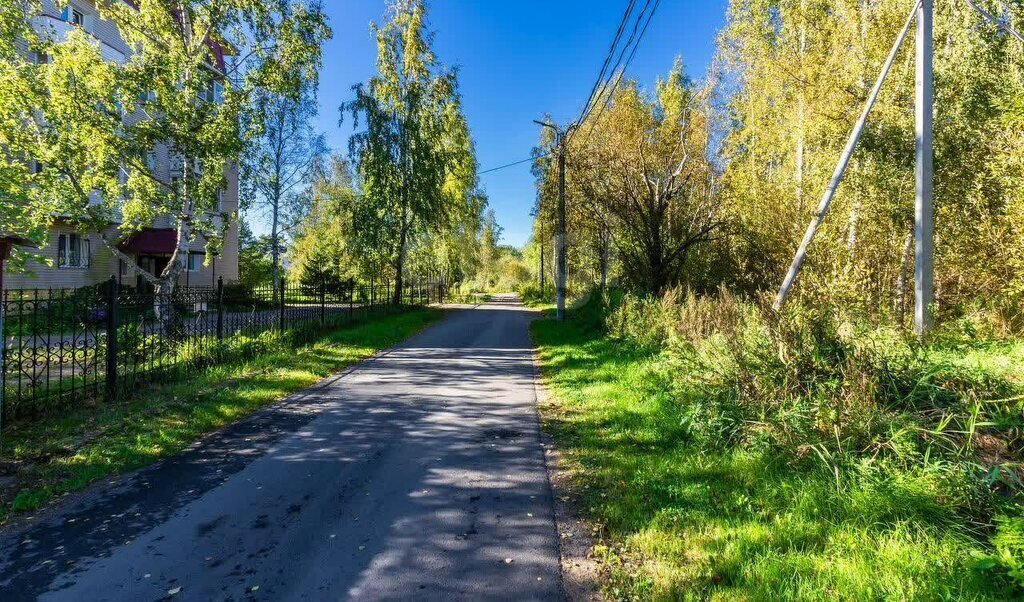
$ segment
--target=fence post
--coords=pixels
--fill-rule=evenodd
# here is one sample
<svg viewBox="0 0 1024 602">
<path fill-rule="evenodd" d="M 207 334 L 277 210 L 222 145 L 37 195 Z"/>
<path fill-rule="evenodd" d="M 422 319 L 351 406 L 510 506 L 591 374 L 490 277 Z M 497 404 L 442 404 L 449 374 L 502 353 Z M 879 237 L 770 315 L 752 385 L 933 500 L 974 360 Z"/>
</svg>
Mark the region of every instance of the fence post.
<svg viewBox="0 0 1024 602">
<path fill-rule="evenodd" d="M 219 342 L 223 342 L 224 310 L 224 288 L 223 277 L 218 278 L 217 291 L 217 321 L 216 325 L 217 331 L 217 338 Z"/>
<path fill-rule="evenodd" d="M 116 397 L 117 391 L 117 313 L 119 295 L 117 279 L 112 275 L 109 281 L 109 289 L 107 299 L 106 332 L 107 341 L 106 358 L 106 399 L 110 401 Z"/>
<path fill-rule="evenodd" d="M 349 297 L 349 323 L 354 322 L 354 298 L 356 289 L 355 280 L 352 278 L 351 283 Z"/>
<path fill-rule="evenodd" d="M 285 280 L 282 276 L 280 280 L 279 298 L 280 302 L 279 309 L 279 328 L 281 333 L 284 334 L 286 323 L 286 312 L 285 293 L 286 287 Z"/>
<path fill-rule="evenodd" d="M 320 324 L 322 328 L 325 325 L 326 321 L 326 284 L 323 278 L 319 286 L 320 308 Z"/>
</svg>

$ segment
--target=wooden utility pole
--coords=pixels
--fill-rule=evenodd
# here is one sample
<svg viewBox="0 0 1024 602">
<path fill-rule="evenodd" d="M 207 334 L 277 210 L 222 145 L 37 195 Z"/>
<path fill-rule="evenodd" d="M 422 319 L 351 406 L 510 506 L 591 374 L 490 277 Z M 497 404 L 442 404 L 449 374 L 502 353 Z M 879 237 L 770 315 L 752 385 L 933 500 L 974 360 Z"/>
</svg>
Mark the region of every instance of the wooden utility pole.
<svg viewBox="0 0 1024 602">
<path fill-rule="evenodd" d="M 539 228 L 539 238 L 538 243 L 540 255 L 539 283 L 542 297 L 544 295 L 545 285 L 545 247 L 546 243 L 544 233 L 543 216 L 542 218 L 538 212 Z"/>
<path fill-rule="evenodd" d="M 555 242 L 556 318 L 559 322 L 565 320 L 565 314 L 567 283 L 566 234 L 565 178 L 566 164 L 566 135 L 568 131 L 564 132 L 555 125 L 547 122 L 535 121 L 539 125 L 549 128 L 555 132 L 558 157 L 559 183 L 558 194 L 558 205 Z"/>
<path fill-rule="evenodd" d="M 933 10 L 933 0 L 923 0 L 918 9 L 917 20 L 916 85 L 915 119 L 916 125 L 916 178 L 915 225 L 915 331 L 920 338 L 926 336 L 932 325 L 931 311 L 934 303 L 934 226 L 933 147 L 934 131 Z"/>
</svg>

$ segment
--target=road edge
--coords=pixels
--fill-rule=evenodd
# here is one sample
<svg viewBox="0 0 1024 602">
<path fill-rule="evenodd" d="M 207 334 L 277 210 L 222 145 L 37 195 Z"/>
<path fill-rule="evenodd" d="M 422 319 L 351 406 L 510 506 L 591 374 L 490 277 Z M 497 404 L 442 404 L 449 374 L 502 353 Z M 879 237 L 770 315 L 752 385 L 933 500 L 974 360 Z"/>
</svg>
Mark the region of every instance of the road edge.
<svg viewBox="0 0 1024 602">
<path fill-rule="evenodd" d="M 543 381 L 541 365 L 537 346 L 533 345 L 531 352 L 537 416 L 546 471 L 552 493 L 553 515 L 556 530 L 563 595 L 569 602 L 605 602 L 606 598 L 601 591 L 602 573 L 601 565 L 592 554 L 594 543 L 590 535 L 590 525 L 579 516 L 576 503 L 579 498 L 572 481 L 571 473 L 566 468 L 564 459 L 551 437 L 544 429 L 543 406 L 553 397 Z"/>
</svg>

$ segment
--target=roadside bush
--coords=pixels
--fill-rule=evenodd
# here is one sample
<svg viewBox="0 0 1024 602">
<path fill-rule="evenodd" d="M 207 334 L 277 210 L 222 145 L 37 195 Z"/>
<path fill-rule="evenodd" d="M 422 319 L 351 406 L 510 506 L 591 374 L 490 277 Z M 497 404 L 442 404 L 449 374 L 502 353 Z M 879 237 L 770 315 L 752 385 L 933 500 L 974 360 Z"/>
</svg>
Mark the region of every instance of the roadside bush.
<svg viewBox="0 0 1024 602">
<path fill-rule="evenodd" d="M 555 291 L 549 287 L 545 287 L 543 291 L 537 282 L 530 281 L 519 285 L 517 292 L 523 303 L 527 305 L 537 305 L 554 302 Z"/>
<path fill-rule="evenodd" d="M 683 424 L 696 444 L 711 448 L 734 448 L 770 452 L 794 466 L 823 466 L 841 480 L 856 477 L 868 465 L 885 480 L 917 471 L 934 497 L 961 515 L 981 523 L 989 523 L 998 506 L 1020 491 L 1021 430 L 1024 407 L 1024 378 L 1019 367 L 1024 355 L 1020 342 L 980 341 L 949 329 L 924 346 L 906 332 L 864 324 L 832 307 L 791 306 L 777 313 L 765 301 L 740 299 L 724 289 L 711 297 L 676 290 L 657 298 L 628 295 L 604 318 L 608 333 L 622 342 L 659 355 L 671 376 L 669 385 L 679 404 Z"/>
</svg>

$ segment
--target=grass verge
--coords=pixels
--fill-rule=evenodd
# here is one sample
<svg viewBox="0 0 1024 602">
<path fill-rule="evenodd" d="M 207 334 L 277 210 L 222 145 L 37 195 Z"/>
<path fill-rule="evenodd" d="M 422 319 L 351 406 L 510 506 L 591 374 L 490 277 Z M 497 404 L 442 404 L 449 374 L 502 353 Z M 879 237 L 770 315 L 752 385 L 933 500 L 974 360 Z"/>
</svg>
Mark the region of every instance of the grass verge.
<svg viewBox="0 0 1024 602">
<path fill-rule="evenodd" d="M 5 472 L 13 473 L 13 480 L 0 490 L 0 524 L 13 513 L 38 509 L 60 495 L 83 488 L 96 480 L 143 467 L 182 450 L 204 435 L 247 416 L 361 360 L 398 343 L 440 318 L 439 310 L 416 310 L 373 320 L 333 332 L 312 343 L 297 348 L 278 341 L 265 353 L 245 361 L 231 362 L 208 368 L 182 382 L 146 388 L 130 399 L 121 402 L 85 407 L 38 423 L 10 426 L 0 442 L 0 457 L 5 463 Z"/>
<path fill-rule="evenodd" d="M 801 463 L 769 446 L 700 445 L 693 441 L 690 410 L 696 401 L 672 392 L 673 367 L 660 352 L 642 353 L 581 320 L 562 324 L 546 320 L 534 322 L 532 331 L 540 356 L 544 379 L 552 394 L 542 410 L 544 425 L 562 453 L 580 493 L 580 512 L 597 530 L 596 552 L 606 572 L 606 593 L 613 599 L 656 600 L 1013 600 L 1017 592 L 1005 574 L 986 571 L 991 552 L 983 526 L 966 521 L 946 503 L 957 483 L 924 462 L 918 467 L 887 468 L 882 460 L 869 460 L 842 467 L 810 458 Z"/>
</svg>

